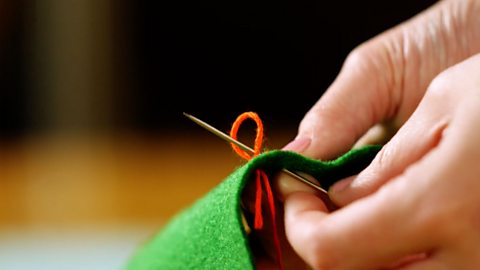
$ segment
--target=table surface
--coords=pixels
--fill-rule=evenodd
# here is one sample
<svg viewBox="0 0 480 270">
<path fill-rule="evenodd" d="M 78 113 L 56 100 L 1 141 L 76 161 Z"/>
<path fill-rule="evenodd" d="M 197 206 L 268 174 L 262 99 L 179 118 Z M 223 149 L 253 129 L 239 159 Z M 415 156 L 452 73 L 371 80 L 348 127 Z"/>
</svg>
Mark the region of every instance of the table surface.
<svg viewBox="0 0 480 270">
<path fill-rule="evenodd" d="M 117 269 L 139 245 L 153 234 L 175 214 L 204 195 L 244 162 L 220 139 L 204 132 L 180 132 L 155 136 L 135 135 L 43 135 L 6 142 L 0 142 L 0 269 Z M 293 130 L 271 132 L 266 146 L 270 149 L 279 148 L 295 135 Z"/>
</svg>

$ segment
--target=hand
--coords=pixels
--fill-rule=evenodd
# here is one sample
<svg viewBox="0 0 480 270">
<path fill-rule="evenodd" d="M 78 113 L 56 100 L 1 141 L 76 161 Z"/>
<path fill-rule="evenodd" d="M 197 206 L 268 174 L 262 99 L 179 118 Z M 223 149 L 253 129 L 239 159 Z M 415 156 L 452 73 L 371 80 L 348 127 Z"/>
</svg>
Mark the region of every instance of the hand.
<svg viewBox="0 0 480 270">
<path fill-rule="evenodd" d="M 297 150 L 310 157 L 324 159 L 334 158 L 349 150 L 355 142 L 373 126 L 378 124 L 387 130 L 396 130 L 405 123 L 419 103 L 432 79 L 445 69 L 475 54 L 480 51 L 480 2 L 476 0 L 450 0 L 441 2 L 408 21 L 376 37 L 355 49 L 347 58 L 338 77 L 324 95 L 306 115 L 300 125 L 296 142 L 300 141 L 301 148 Z"/>
<path fill-rule="evenodd" d="M 480 264 L 480 169 L 478 163 L 480 158 L 480 54 L 447 70 L 434 80 L 416 111 L 366 170 L 355 178 L 342 198 L 341 204 L 348 206 L 328 215 L 322 201 L 310 193 L 299 192 L 288 195 L 285 204 L 285 220 L 287 237 L 298 254 L 315 269 L 380 269 L 400 261 L 407 256 L 421 254 L 420 259 L 410 260 L 404 269 L 477 269 Z M 352 202 L 356 197 L 364 197 Z"/>
<path fill-rule="evenodd" d="M 480 10 L 480 1 L 444 1 L 410 21 L 362 45 L 349 56 L 338 78 L 324 96 L 305 117 L 301 124 L 297 141 L 292 145 L 305 154 L 317 158 L 332 158 L 347 150 L 371 127 L 378 123 L 390 130 L 403 126 L 390 142 L 386 144 L 371 166 L 354 179 L 346 180 L 333 188 L 330 195 L 338 204 L 346 207 L 329 215 L 320 199 L 306 193 L 291 193 L 292 188 L 287 179 L 280 179 L 281 190 L 287 198 L 285 220 L 288 239 L 298 254 L 316 269 L 377 269 L 394 263 L 397 267 L 408 264 L 409 269 L 475 269 L 480 263 L 476 260 L 480 244 L 478 227 L 480 202 L 480 185 L 477 180 L 478 171 L 476 159 L 480 157 L 480 144 L 476 139 L 480 126 L 478 119 L 480 115 L 480 56 L 476 56 L 449 69 L 449 67 L 480 51 L 480 21 L 476 15 Z M 372 129 L 360 141 L 372 141 Z M 421 254 L 404 261 L 405 256 Z M 358 86 L 362 86 L 362 94 L 357 94 Z M 448 68 L 441 76 L 436 74 Z"/>
</svg>

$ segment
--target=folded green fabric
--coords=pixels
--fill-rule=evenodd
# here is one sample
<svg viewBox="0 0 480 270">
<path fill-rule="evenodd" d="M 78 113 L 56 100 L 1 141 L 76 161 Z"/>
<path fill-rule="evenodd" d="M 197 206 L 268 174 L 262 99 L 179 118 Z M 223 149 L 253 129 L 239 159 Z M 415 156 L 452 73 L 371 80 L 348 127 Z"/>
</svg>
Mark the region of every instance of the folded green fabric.
<svg viewBox="0 0 480 270">
<path fill-rule="evenodd" d="M 255 170 L 259 168 L 270 174 L 283 168 L 293 171 L 304 172 L 316 178 L 324 188 L 329 188 L 332 184 L 341 179 L 358 173 L 370 163 L 380 148 L 379 146 L 371 146 L 353 150 L 333 161 L 320 161 L 307 158 L 293 152 L 275 150 L 259 155 L 241 167 L 237 169 L 219 185 L 189 208 L 180 213 L 174 218 L 149 242 L 140 248 L 126 266 L 127 270 L 207 269 L 256 269 L 246 233 L 242 224 L 240 203 L 243 189 Z"/>
</svg>

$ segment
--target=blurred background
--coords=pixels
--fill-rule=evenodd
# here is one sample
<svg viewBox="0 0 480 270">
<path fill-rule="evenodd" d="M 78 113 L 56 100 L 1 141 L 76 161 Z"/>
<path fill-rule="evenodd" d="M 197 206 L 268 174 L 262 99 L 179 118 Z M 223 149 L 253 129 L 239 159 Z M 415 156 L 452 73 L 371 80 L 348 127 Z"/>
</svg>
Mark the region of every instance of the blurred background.
<svg viewBox="0 0 480 270">
<path fill-rule="evenodd" d="M 185 118 L 181 112 L 188 112 L 227 132 L 238 114 L 247 111 L 256 111 L 264 121 L 268 149 L 280 148 L 295 136 L 297 125 L 309 108 L 315 103 L 335 77 L 349 51 L 362 42 L 412 16 L 435 2 L 430 0 L 379 1 L 243 0 L 222 1 L 26 0 L 0 0 L 0 269 L 120 269 L 137 247 L 147 240 L 176 213 L 205 194 L 243 163 L 226 144 Z M 247 145 L 251 134 L 244 135 Z"/>
</svg>

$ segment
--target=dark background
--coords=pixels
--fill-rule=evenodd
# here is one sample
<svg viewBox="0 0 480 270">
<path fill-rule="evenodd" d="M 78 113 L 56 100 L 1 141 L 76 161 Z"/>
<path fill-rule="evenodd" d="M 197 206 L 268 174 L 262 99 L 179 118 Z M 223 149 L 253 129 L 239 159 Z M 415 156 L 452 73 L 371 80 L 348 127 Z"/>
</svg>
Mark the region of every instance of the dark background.
<svg viewBox="0 0 480 270">
<path fill-rule="evenodd" d="M 42 131 L 63 128 L 143 132 L 147 133 L 186 128 L 194 126 L 183 118 L 182 112 L 189 112 L 219 127 L 228 126 L 239 113 L 250 110 L 257 111 L 269 127 L 294 127 L 334 79 L 349 51 L 362 42 L 418 13 L 437 1 L 430 0 L 378 1 L 298 1 L 240 0 L 220 1 L 216 0 L 194 1 L 144 1 L 112 1 L 110 10 L 113 27 L 111 33 L 105 33 L 112 41 L 111 46 L 114 83 L 110 103 L 114 104 L 109 120 L 102 122 L 69 123 L 60 127 L 37 118 L 29 108 L 34 101 L 30 99 L 33 84 L 30 80 L 34 68 L 28 63 L 34 49 L 29 43 L 36 21 L 34 14 L 35 4 L 29 1 L 2 1 L 0 7 L 0 133 L 3 138 L 20 137 Z M 100 101 L 92 106 L 103 106 Z"/>
</svg>

